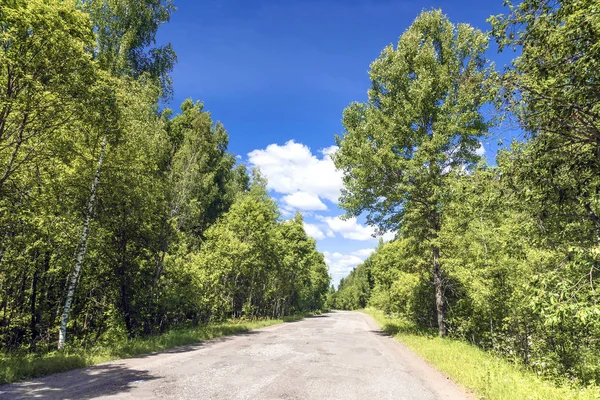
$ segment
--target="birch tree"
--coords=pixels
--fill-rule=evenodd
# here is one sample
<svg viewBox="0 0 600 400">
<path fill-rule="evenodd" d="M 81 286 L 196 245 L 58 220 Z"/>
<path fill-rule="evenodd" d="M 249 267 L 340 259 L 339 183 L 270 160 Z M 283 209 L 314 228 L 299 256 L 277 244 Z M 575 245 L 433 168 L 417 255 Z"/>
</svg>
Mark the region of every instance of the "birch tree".
<svg viewBox="0 0 600 400">
<path fill-rule="evenodd" d="M 88 12 L 94 29 L 97 32 L 95 54 L 101 68 L 116 78 L 129 77 L 138 78 L 145 74 L 161 84 L 168 94 L 170 87 L 169 73 L 175 61 L 175 54 L 169 46 L 147 50 L 155 41 L 155 36 L 159 26 L 168 20 L 173 8 L 169 1 L 165 5 L 161 1 L 141 2 L 124 0 L 110 1 L 92 1 L 81 2 L 82 8 Z M 59 331 L 58 347 L 63 349 L 66 339 L 66 331 L 72 302 L 82 265 L 84 261 L 87 247 L 89 224 L 94 211 L 96 193 L 106 149 L 108 129 L 115 129 L 119 122 L 118 117 L 110 119 L 115 126 L 111 128 L 100 122 L 105 130 L 102 134 L 101 147 L 84 218 L 82 233 L 77 249 L 73 271 L 69 280 Z M 100 108 L 110 113 L 108 108 Z"/>
</svg>

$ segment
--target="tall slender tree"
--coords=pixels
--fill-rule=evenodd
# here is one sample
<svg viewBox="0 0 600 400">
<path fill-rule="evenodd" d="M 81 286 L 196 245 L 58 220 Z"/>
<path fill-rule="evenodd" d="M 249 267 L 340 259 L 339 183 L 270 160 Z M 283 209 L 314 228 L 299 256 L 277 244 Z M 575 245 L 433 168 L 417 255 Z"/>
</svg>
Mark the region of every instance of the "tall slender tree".
<svg viewBox="0 0 600 400">
<path fill-rule="evenodd" d="M 170 92 L 170 72 L 176 59 L 175 54 L 170 46 L 149 49 L 155 42 L 155 38 L 159 25 L 169 20 L 170 14 L 174 9 L 170 1 L 164 2 L 160 0 L 135 1 L 129 0 L 90 0 L 81 2 L 82 9 L 88 12 L 97 39 L 93 52 L 101 68 L 115 78 L 129 77 L 138 78 L 144 75 L 163 86 L 163 96 Z M 73 271 L 69 280 L 59 331 L 58 347 L 63 349 L 66 339 L 66 332 L 71 306 L 88 244 L 90 220 L 95 210 L 97 188 L 100 184 L 100 174 L 109 138 L 109 127 L 105 126 L 102 137 L 96 172 L 93 177 L 90 194 L 88 198 L 81 237 L 77 249 Z M 118 119 L 113 121 L 113 131 L 119 123 Z"/>
<path fill-rule="evenodd" d="M 479 160 L 476 152 L 480 144 L 478 138 L 485 134 L 488 127 L 480 108 L 489 99 L 485 81 L 489 73 L 484 55 L 488 42 L 488 36 L 466 24 L 453 25 L 440 10 L 422 12 L 400 38 L 397 47 L 388 46 L 371 65 L 370 77 L 372 82 L 368 103 L 352 103 L 343 113 L 344 134 L 336 139 L 340 148 L 334 156 L 335 165 L 343 171 L 345 188 L 342 193 L 341 205 L 351 217 L 367 211 L 367 222 L 378 226 L 380 230 L 400 230 L 401 234 L 425 243 L 429 249 L 434 287 L 439 335 L 445 336 L 444 272 L 440 260 L 439 233 L 444 200 L 447 188 L 446 179 L 448 174 L 462 169 Z"/>
</svg>

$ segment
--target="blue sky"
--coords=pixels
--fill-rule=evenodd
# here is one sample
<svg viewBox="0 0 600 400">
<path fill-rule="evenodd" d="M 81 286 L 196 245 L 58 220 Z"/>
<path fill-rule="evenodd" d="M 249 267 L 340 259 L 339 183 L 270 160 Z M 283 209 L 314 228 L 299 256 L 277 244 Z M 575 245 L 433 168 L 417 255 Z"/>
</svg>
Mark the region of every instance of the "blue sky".
<svg viewBox="0 0 600 400">
<path fill-rule="evenodd" d="M 441 8 L 454 23 L 465 22 L 484 30 L 490 30 L 486 20 L 490 15 L 506 12 L 501 0 L 396 1 L 379 0 L 223 0 L 209 2 L 174 0 L 178 9 L 169 23 L 160 28 L 158 39 L 160 43 L 171 42 L 178 56 L 178 63 L 173 72 L 175 94 L 169 106 L 177 111 L 185 98 L 203 101 L 215 120 L 221 121 L 230 134 L 229 150 L 250 166 L 259 166 L 269 180 L 272 195 L 278 200 L 285 216 L 299 210 L 304 212 L 307 231 L 317 240 L 319 250 L 324 252 L 335 283 L 369 254 L 377 244 L 377 239 L 369 237 L 373 230 L 363 225 L 363 219 L 342 221 L 337 217 L 344 213 L 337 206 L 336 199 L 341 183 L 340 178 L 327 155 L 334 144 L 334 134 L 342 132 L 341 119 L 342 111 L 351 101 L 365 101 L 369 82 L 367 71 L 370 64 L 388 44 L 395 43 L 422 9 Z M 504 135 L 500 132 L 483 143 L 488 162 L 494 162 L 497 138 Z M 498 55 L 492 43 L 488 57 L 501 67 L 510 61 L 510 54 Z"/>
</svg>

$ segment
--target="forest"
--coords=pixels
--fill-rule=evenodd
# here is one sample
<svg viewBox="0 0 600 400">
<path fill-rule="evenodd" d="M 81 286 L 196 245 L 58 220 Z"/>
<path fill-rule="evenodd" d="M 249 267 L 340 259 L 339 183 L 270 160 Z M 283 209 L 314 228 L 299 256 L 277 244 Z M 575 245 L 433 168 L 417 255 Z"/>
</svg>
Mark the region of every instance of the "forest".
<svg viewBox="0 0 600 400">
<path fill-rule="evenodd" d="M 408 330 L 464 340 L 545 376 L 578 385 L 600 385 L 600 6 L 594 0 L 525 0 L 515 5 L 506 2 L 506 14 L 489 17 L 490 34 L 465 24 L 453 24 L 441 11 L 425 11 L 401 36 L 396 46 L 386 47 L 371 65 L 368 102 L 351 104 L 343 113 L 344 133 L 336 138 L 340 148 L 333 158 L 337 167 L 343 170 L 345 187 L 340 203 L 352 217 L 366 212 L 369 222 L 383 231 L 397 232 L 394 241 L 383 243 L 329 294 L 328 301 L 332 308 L 349 309 L 376 308 L 405 321 Z M 488 165 L 476 152 L 482 140 L 500 129 L 510 129 L 524 133 L 498 152 L 495 165 Z M 514 56 L 510 66 L 493 66 L 486 57 L 490 43 Z"/>
<path fill-rule="evenodd" d="M 286 221 L 259 170 L 249 170 L 228 151 L 229 136 L 223 124 L 214 121 L 202 102 L 188 99 L 175 112 L 165 106 L 173 91 L 171 72 L 178 58 L 171 45 L 157 46 L 156 34 L 176 10 L 172 0 L 0 0 L 0 348 L 3 354 L 36 354 L 94 346 L 234 319 L 275 318 L 328 308 L 353 310 L 371 307 L 402 320 L 415 332 L 465 341 L 549 378 L 577 385 L 600 385 L 600 6 L 596 0 L 521 0 L 517 5 L 505 0 L 506 13 L 481 22 L 489 31 L 452 21 L 440 10 L 424 10 L 409 28 L 370 65 L 367 101 L 351 103 L 342 113 L 343 132 L 335 138 L 338 148 L 332 157 L 345 182 L 339 204 L 349 217 L 362 217 L 381 234 L 394 231 L 396 239 L 380 243 L 376 250 L 334 289 L 324 257 L 305 231 L 301 213 Z M 512 132 L 511 143 L 502 143 L 494 163 L 487 163 L 479 151 L 484 140 L 498 140 L 499 132 Z M 511 65 L 495 65 L 488 59 L 491 50 L 511 55 Z"/>
<path fill-rule="evenodd" d="M 280 215 L 277 204 L 267 193 L 266 181 L 257 170 L 249 172 L 228 150 L 228 134 L 223 125 L 213 120 L 201 101 L 185 100 L 177 113 L 163 106 L 172 93 L 171 71 L 177 59 L 171 45 L 157 46 L 155 38 L 160 25 L 167 22 L 175 8 L 170 0 L 1 0 L 0 13 L 0 348 L 5 352 L 41 353 L 55 349 L 81 348 L 234 318 L 275 318 L 322 308 L 331 281 L 323 255 L 316 250 L 316 242 L 305 234 L 301 215 L 286 221 Z"/>
</svg>

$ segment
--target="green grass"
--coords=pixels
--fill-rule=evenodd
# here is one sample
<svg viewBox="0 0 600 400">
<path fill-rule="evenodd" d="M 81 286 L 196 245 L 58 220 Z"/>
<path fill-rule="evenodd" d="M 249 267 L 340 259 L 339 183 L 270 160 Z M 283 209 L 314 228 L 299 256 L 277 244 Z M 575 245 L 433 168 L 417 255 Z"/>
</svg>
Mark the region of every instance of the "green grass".
<svg viewBox="0 0 600 400">
<path fill-rule="evenodd" d="M 313 314 L 301 314 L 279 319 L 249 320 L 237 320 L 184 329 L 175 329 L 160 335 L 132 339 L 119 342 L 106 346 L 87 349 L 68 348 L 63 351 L 54 351 L 43 354 L 0 354 L 0 384 L 4 384 L 70 370 L 93 365 L 112 360 L 127 358 L 199 342 L 223 336 L 232 335 L 285 322 L 296 321 Z"/>
<path fill-rule="evenodd" d="M 437 336 L 420 333 L 409 323 L 401 320 L 388 317 L 381 312 L 373 309 L 361 310 L 372 316 L 384 331 L 392 335 L 439 370 L 447 375 L 457 383 L 473 392 L 477 398 L 491 400 L 569 400 L 573 399 L 582 400 L 600 399 L 600 387 L 591 387 L 583 389 L 566 386 L 558 386 L 541 378 L 534 373 L 526 369 L 462 341 L 447 339 L 441 339 Z"/>
</svg>

